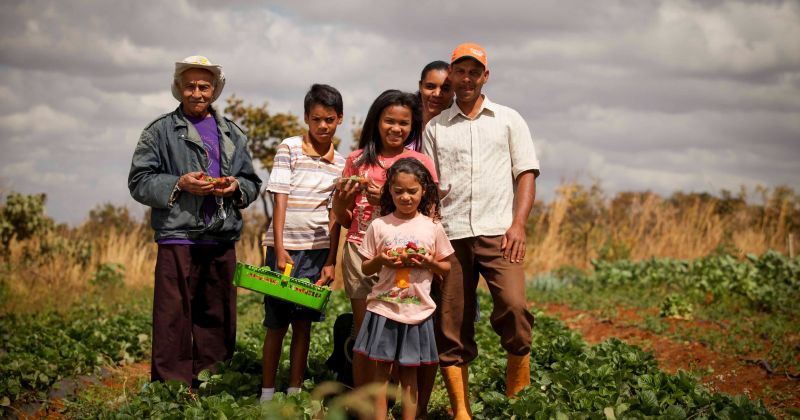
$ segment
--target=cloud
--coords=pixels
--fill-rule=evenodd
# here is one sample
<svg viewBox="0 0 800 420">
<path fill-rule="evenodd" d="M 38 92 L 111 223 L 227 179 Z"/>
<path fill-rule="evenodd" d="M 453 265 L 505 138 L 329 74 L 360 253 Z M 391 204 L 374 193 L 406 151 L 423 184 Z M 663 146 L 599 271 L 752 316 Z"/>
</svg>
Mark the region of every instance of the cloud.
<svg viewBox="0 0 800 420">
<path fill-rule="evenodd" d="M 67 114 L 56 111 L 46 105 L 37 105 L 25 112 L 16 113 L 0 117 L 0 130 L 12 133 L 30 132 L 33 133 L 53 133 L 78 130 L 82 124 L 79 120 Z"/>
<path fill-rule="evenodd" d="M 710 76 L 717 78 L 721 75 L 741 77 L 780 73 L 800 66 L 800 28 L 797 24 L 800 5 L 795 2 L 721 2 L 713 6 L 700 2 L 677 1 L 662 3 L 652 30 L 640 39 L 643 47 L 640 51 L 654 51 L 653 57 L 662 65 L 680 72 Z"/>
<path fill-rule="evenodd" d="M 531 127 L 543 169 L 538 188 L 540 197 L 549 198 L 560 180 L 599 178 L 610 192 L 628 189 L 655 191 L 737 189 L 739 184 L 800 185 L 800 118 L 800 4 L 793 1 L 659 1 L 651 2 L 566 0 L 485 2 L 424 0 L 414 3 L 343 0 L 334 4 L 280 0 L 274 2 L 190 0 L 129 2 L 29 0 L 0 2 L 0 163 L 0 184 L 25 192 L 47 192 L 49 212 L 59 221 L 80 222 L 91 208 L 104 201 L 133 206 L 125 185 L 130 158 L 141 131 L 148 122 L 178 106 L 168 91 L 175 60 L 201 53 L 224 66 L 228 80 L 222 100 L 233 94 L 254 105 L 269 102 L 269 111 L 302 114 L 302 97 L 314 81 L 336 85 L 345 99 L 345 122 L 337 133 L 348 147 L 352 116 L 363 116 L 376 96 L 388 87 L 414 91 L 421 67 L 434 59 L 446 59 L 458 42 L 480 42 L 488 49 L 491 77 L 484 91 L 492 100 L 518 110 Z"/>
</svg>

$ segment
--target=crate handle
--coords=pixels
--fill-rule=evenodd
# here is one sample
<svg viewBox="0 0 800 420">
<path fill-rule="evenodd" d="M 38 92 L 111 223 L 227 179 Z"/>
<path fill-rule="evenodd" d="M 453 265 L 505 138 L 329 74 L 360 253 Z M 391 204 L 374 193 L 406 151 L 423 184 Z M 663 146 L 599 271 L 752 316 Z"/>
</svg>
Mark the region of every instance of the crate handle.
<svg viewBox="0 0 800 420">
<path fill-rule="evenodd" d="M 293 268 L 293 264 L 290 263 L 286 263 L 284 270 L 281 276 L 281 286 L 285 287 L 288 284 L 291 272 Z"/>
</svg>

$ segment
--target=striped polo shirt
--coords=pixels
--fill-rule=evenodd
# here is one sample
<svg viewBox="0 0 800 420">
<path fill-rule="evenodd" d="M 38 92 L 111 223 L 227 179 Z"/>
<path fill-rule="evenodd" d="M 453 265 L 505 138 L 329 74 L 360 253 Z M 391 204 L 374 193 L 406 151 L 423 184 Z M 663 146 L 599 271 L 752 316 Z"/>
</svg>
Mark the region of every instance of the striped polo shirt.
<svg viewBox="0 0 800 420">
<path fill-rule="evenodd" d="M 284 139 L 277 149 L 271 174 L 266 188 L 270 192 L 288 194 L 283 243 L 286 250 L 296 250 L 323 249 L 330 247 L 328 206 L 333 189 L 334 179 L 342 174 L 345 160 L 338 152 L 334 152 L 333 162 L 329 162 L 322 157 L 305 155 L 302 151 L 303 135 Z M 265 242 L 267 246 L 274 246 L 273 222 L 269 227 Z"/>
</svg>

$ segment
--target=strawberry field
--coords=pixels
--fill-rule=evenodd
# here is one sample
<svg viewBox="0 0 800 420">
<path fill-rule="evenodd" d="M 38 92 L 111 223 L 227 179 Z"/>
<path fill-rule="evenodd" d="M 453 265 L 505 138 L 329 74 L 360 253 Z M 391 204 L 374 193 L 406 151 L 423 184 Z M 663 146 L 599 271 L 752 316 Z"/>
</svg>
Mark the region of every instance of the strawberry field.
<svg viewBox="0 0 800 420">
<path fill-rule="evenodd" d="M 590 273 L 567 267 L 529 280 L 528 293 L 536 319 L 531 368 L 533 384 L 512 400 L 504 396 L 505 355 L 485 315 L 477 326 L 480 357 L 470 366 L 471 402 L 476 418 L 638 419 L 767 418 L 795 416 L 798 364 L 798 291 L 800 284 L 800 260 L 769 253 L 741 261 L 722 253 L 697 260 L 597 261 Z M 346 410 L 366 410 L 370 388 L 351 393 L 338 384 L 325 364 L 332 347 L 332 326 L 336 315 L 350 309 L 342 291 L 334 292 L 326 321 L 314 326 L 304 393 L 288 397 L 279 393 L 273 403 L 258 404 L 261 376 L 262 306 L 259 294 L 243 293 L 239 299 L 239 329 L 236 355 L 215 373 L 203 373 L 201 388 L 193 391 L 178 383 L 148 383 L 146 374 L 118 379 L 79 386 L 56 401 L 51 397 L 76 378 L 101 374 L 101 368 L 113 365 L 146 365 L 149 350 L 150 308 L 146 291 L 124 305 L 88 301 L 74 308 L 27 315 L 6 315 L 0 318 L 0 415 L 43 415 L 68 418 L 346 418 Z M 611 334 L 586 341 L 578 324 L 594 317 L 601 320 L 595 325 L 622 324 L 622 311 L 638 315 L 626 318 L 624 325 L 677 343 L 702 342 L 705 349 L 738 356 L 743 366 L 756 357 L 791 386 L 768 395 L 773 407 L 765 406 L 760 395 L 719 392 L 704 379 L 710 374 L 705 366 L 671 369 L 659 357 L 660 348 L 646 343 L 626 343 Z M 448 418 L 448 400 L 440 381 L 436 384 L 430 405 L 430 419 Z M 288 338 L 279 371 L 278 390 L 285 389 L 288 372 Z M 491 312 L 491 298 L 484 292 L 480 296 L 482 314 Z M 570 316 L 550 310 L 556 305 L 570 309 Z M 726 328 L 701 328 L 696 326 L 722 325 Z"/>
</svg>

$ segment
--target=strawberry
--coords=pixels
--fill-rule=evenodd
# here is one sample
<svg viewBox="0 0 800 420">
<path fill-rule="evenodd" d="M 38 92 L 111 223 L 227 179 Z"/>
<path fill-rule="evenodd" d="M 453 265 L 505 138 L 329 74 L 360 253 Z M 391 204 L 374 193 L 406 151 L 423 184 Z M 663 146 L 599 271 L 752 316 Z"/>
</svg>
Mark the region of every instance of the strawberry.
<svg viewBox="0 0 800 420">
<path fill-rule="evenodd" d="M 413 242 L 409 242 L 406 244 L 406 248 L 408 248 L 412 249 L 416 251 L 418 248 L 418 246 Z"/>
</svg>

